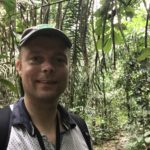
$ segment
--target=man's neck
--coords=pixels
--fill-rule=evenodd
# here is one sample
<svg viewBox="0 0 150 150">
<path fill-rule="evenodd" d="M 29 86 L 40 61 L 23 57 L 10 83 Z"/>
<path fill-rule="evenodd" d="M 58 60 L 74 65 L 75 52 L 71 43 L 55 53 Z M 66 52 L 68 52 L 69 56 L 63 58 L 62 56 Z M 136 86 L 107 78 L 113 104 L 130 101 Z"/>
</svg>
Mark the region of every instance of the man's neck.
<svg viewBox="0 0 150 150">
<path fill-rule="evenodd" d="M 52 105 L 53 104 L 44 104 L 43 105 L 42 100 L 41 100 L 40 104 L 38 99 L 38 101 L 34 100 L 36 99 L 32 100 L 30 99 L 25 97 L 25 100 L 24 100 L 26 108 L 28 112 L 29 113 L 32 120 L 35 125 L 41 133 L 45 134 L 45 135 L 49 133 L 54 132 L 54 131 L 56 127 L 56 121 L 57 107 L 57 103 Z"/>
</svg>

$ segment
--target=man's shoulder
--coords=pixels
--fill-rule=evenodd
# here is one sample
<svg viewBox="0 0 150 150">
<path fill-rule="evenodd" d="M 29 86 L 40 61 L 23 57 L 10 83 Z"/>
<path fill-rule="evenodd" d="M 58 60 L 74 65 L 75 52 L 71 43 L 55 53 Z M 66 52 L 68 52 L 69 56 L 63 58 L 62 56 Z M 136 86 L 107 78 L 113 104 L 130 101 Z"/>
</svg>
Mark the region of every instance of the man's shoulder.
<svg viewBox="0 0 150 150">
<path fill-rule="evenodd" d="M 85 141 L 89 148 L 89 150 L 92 150 L 91 140 L 91 136 L 90 136 L 88 128 L 86 123 L 84 119 L 79 116 L 79 115 L 74 113 L 67 110 L 63 107 L 60 105 L 59 106 L 60 108 L 58 109 L 62 111 L 60 112 L 64 112 L 62 114 L 65 116 L 63 117 L 67 119 L 64 120 L 68 119 L 66 120 L 70 121 L 70 124 L 71 122 L 73 126 L 73 123 L 75 128 L 76 124 L 79 128 L 85 140 Z"/>
<path fill-rule="evenodd" d="M 89 148 L 89 150 L 92 150 L 91 137 L 86 123 L 85 120 L 78 115 L 71 112 L 72 113 L 69 113 L 73 120 L 75 121 L 79 128 L 85 140 L 85 141 Z"/>
<path fill-rule="evenodd" d="M 81 117 L 77 114 L 68 110 L 63 106 L 59 104 L 58 107 L 58 109 L 61 115 L 61 118 L 64 118 L 65 122 L 67 120 L 69 123 L 74 124 L 78 124 L 78 122 L 83 123 L 81 124 L 86 124 L 83 118 Z"/>
</svg>

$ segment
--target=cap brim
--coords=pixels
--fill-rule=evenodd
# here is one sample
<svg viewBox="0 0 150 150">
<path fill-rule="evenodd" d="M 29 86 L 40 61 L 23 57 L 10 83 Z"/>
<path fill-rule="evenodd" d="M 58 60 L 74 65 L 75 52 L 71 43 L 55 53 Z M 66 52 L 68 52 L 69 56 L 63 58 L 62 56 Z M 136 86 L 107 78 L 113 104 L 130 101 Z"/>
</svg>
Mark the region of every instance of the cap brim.
<svg viewBox="0 0 150 150">
<path fill-rule="evenodd" d="M 30 39 L 33 37 L 40 35 L 51 36 L 55 36 L 61 38 L 64 42 L 68 48 L 71 48 L 72 44 L 69 38 L 61 31 L 57 29 L 53 28 L 45 28 L 43 29 L 34 29 L 31 31 L 21 39 L 19 46 L 21 47 L 22 46 Z"/>
</svg>

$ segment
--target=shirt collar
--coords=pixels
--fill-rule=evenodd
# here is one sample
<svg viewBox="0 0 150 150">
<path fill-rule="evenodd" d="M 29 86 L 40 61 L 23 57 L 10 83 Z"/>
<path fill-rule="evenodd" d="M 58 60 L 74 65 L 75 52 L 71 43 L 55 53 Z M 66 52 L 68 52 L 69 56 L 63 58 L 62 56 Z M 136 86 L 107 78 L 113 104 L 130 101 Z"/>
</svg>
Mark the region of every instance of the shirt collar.
<svg viewBox="0 0 150 150">
<path fill-rule="evenodd" d="M 25 106 L 24 102 L 24 98 L 23 97 L 21 98 L 14 104 L 12 114 L 12 125 L 16 127 L 23 128 L 21 129 L 26 129 L 31 136 L 35 136 L 35 129 L 33 125 L 29 114 Z M 59 104 L 58 105 L 58 111 L 59 111 L 62 124 L 65 129 L 65 130 L 69 130 L 74 128 L 76 125 L 75 121 L 73 120 L 67 110 L 64 108 Z"/>
<path fill-rule="evenodd" d="M 58 106 L 58 110 L 60 114 L 61 121 L 64 128 L 67 130 L 73 129 L 76 125 L 75 121 L 74 121 L 66 109 L 59 104 Z"/>
</svg>

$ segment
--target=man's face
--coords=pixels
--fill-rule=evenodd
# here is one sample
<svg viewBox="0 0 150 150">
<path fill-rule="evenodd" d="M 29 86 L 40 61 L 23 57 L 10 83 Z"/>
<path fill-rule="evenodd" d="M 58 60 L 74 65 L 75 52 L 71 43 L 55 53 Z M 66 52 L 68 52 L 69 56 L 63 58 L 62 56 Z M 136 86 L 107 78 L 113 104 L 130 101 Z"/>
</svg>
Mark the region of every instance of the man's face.
<svg viewBox="0 0 150 150">
<path fill-rule="evenodd" d="M 49 100 L 49 101 L 53 100 L 56 101 L 59 97 L 61 93 L 63 93 L 67 85 L 68 75 L 68 51 L 64 44 L 60 39 L 56 38 L 51 38 L 40 36 L 31 40 L 23 47 L 21 49 L 20 59 L 16 61 L 16 67 L 20 76 L 21 77 L 24 90 L 25 96 L 31 99 Z"/>
</svg>

